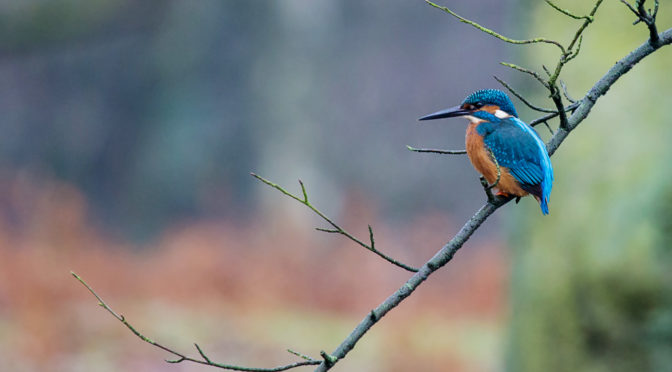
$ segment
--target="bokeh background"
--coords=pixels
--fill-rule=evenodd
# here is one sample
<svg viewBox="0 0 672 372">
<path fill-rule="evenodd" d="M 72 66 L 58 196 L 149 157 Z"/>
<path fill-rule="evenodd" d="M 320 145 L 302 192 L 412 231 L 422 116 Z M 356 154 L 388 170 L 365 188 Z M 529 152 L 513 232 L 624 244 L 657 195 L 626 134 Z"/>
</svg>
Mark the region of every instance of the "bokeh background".
<svg viewBox="0 0 672 372">
<path fill-rule="evenodd" d="M 358 236 L 366 237 L 368 223 L 374 228 L 378 248 L 407 263 L 421 266 L 483 202 L 484 194 L 466 157 L 409 153 L 405 146 L 462 148 L 465 125 L 460 119 L 417 125 L 417 117 L 457 103 L 473 90 L 497 86 L 492 75 L 506 79 L 540 106 L 551 106 L 541 86 L 498 65 L 505 60 L 537 69 L 558 59 L 553 46 L 508 46 L 419 1 L 227 1 L 25 0 L 0 2 L 0 357 L 2 371 L 206 371 L 207 366 L 164 364 L 167 354 L 143 343 L 97 305 L 95 299 L 68 274 L 72 269 L 90 283 L 107 302 L 150 338 L 191 354 L 197 341 L 215 361 L 263 367 L 295 361 L 287 347 L 314 356 L 333 349 L 369 311 L 403 283 L 408 274 L 339 237 L 314 231 L 324 224 L 304 207 L 248 176 L 252 170 L 299 193 L 297 179 L 303 180 L 315 205 Z M 672 207 L 671 130 L 667 112 L 672 102 L 672 49 L 666 47 L 639 65 L 615 85 L 553 157 L 556 175 L 550 216 L 542 217 L 532 198 L 501 208 L 445 267 L 373 329 L 336 369 L 344 371 L 668 371 L 672 363 Z M 617 60 L 643 42 L 648 34 L 619 1 L 606 0 L 585 36 L 581 54 L 562 75 L 571 95 L 578 98 Z M 539 36 L 568 41 L 579 23 L 556 12 L 542 2 L 527 0 L 443 1 L 459 13 L 515 38 Z M 659 29 L 672 27 L 672 7 L 662 1 L 659 14 Z M 589 12 L 592 1 L 557 1 L 580 15 Z M 514 98 L 523 119 L 530 120 L 537 116 Z"/>
</svg>

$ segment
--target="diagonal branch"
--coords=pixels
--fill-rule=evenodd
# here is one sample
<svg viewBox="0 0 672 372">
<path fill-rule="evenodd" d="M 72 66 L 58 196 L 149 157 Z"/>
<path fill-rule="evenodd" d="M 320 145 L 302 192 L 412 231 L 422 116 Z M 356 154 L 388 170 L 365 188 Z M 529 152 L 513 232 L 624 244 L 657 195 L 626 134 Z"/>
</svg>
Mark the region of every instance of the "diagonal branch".
<svg viewBox="0 0 672 372">
<path fill-rule="evenodd" d="M 198 345 L 195 345 L 202 359 L 195 359 L 161 345 L 143 335 L 127 322 L 123 316 L 114 312 L 76 273 L 71 274 L 98 299 L 100 305 L 143 341 L 174 355 L 177 359 L 169 362 L 176 363 L 187 361 L 236 371 L 268 372 L 283 371 L 301 366 L 317 365 L 315 372 L 326 372 L 350 352 L 369 329 L 416 290 L 431 274 L 452 260 L 456 253 L 489 216 L 502 206 L 509 202 L 512 198 L 493 197 L 486 202 L 464 225 L 456 235 L 419 269 L 413 269 L 414 273 L 403 285 L 374 309 L 370 311 L 356 327 L 332 353 L 321 352 L 322 361 L 289 350 L 289 352 L 302 358 L 303 361 L 283 366 L 267 369 L 259 369 L 213 363 Z M 534 121 L 531 125 L 538 124 L 558 115 L 563 115 L 567 111 L 572 111 L 571 116 L 566 119 L 566 125 L 560 127 L 546 145 L 549 155 L 553 155 L 569 134 L 587 117 L 599 98 L 607 92 L 619 78 L 630 71 L 634 65 L 663 46 L 672 44 L 672 28 L 654 36 L 620 60 L 577 102 L 567 107 L 558 107 L 559 112 L 551 113 Z M 375 250 L 374 245 L 373 232 L 369 226 L 370 246 L 358 240 L 343 230 L 310 204 L 304 185 L 301 183 L 303 198 L 293 195 L 279 186 L 253 174 L 258 179 L 307 206 L 330 224 L 334 229 L 325 231 L 338 233 L 347 237 L 393 263 L 391 259 Z M 556 80 L 569 55 L 562 48 L 563 53 L 549 84 L 557 90 Z M 485 31 L 490 31 L 445 9 L 427 1 L 431 5 L 451 13 L 462 21 Z M 655 21 L 658 4 L 656 0 L 656 9 L 648 14 Z M 584 27 L 578 31 L 572 44 L 581 37 Z M 590 16 L 594 15 L 602 0 L 598 0 Z M 637 7 L 643 9 L 644 0 L 638 0 Z M 519 43 L 544 42 L 530 40 Z M 495 33 L 499 39 L 506 39 Z M 585 25 L 591 21 L 586 18 Z"/>
<path fill-rule="evenodd" d="M 269 186 L 276 189 L 287 196 L 306 206 L 328 223 L 334 229 L 315 228 L 319 231 L 330 233 L 334 233 L 342 235 L 366 249 L 376 254 L 387 261 L 410 272 L 417 272 L 418 269 L 405 264 L 388 256 L 376 249 L 371 226 L 368 225 L 370 241 L 368 245 L 342 228 L 333 221 L 309 202 L 307 193 L 303 182 L 299 180 L 302 191 L 303 199 L 290 193 L 280 186 L 252 172 L 251 175 L 260 181 Z"/>
<path fill-rule="evenodd" d="M 534 71 L 517 65 L 512 63 L 500 62 L 501 65 L 511 68 L 520 72 L 525 73 L 531 76 L 541 83 L 545 88 L 550 89 L 549 83 L 541 77 L 538 73 Z"/>
<path fill-rule="evenodd" d="M 532 104 L 520 94 L 516 91 L 507 83 L 503 80 L 497 77 L 498 76 L 493 76 L 493 78 L 499 82 L 502 85 L 510 92 L 523 102 L 526 105 L 533 110 L 540 112 L 549 113 L 556 113 L 556 111 L 549 109 L 542 108 Z"/>
<path fill-rule="evenodd" d="M 470 218 L 456 235 L 445 245 L 402 286 L 364 318 L 350 334 L 330 355 L 338 360 L 343 359 L 347 354 L 373 325 L 383 316 L 399 304 L 406 298 L 435 271 L 449 262 L 461 247 L 489 216 L 502 206 L 509 202 L 510 198 L 495 198 L 492 202 L 488 202 L 480 208 L 474 216 Z M 672 29 L 668 29 L 659 35 L 660 44 L 654 45 L 647 42 L 636 49 L 619 61 L 598 81 L 580 101 L 580 105 L 568 120 L 568 125 L 566 129 L 560 128 L 547 144 L 547 149 L 550 156 L 554 153 L 566 138 L 588 115 L 590 111 L 599 98 L 606 93 L 614 83 L 637 63 L 661 47 L 672 43 Z M 332 368 L 335 363 L 323 361 L 315 370 L 315 372 L 325 372 Z"/>
<path fill-rule="evenodd" d="M 216 367 L 227 370 L 250 372 L 279 372 L 303 366 L 322 364 L 322 361 L 308 357 L 290 350 L 287 351 L 305 360 L 272 368 L 256 368 L 224 364 L 213 362 L 206 355 L 198 344 L 193 344 L 202 358 L 202 360 L 193 358 L 185 355 L 161 344 L 147 337 L 138 331 L 126 320 L 124 316 L 113 311 L 109 305 L 78 275 L 71 271 L 71 275 L 83 285 L 98 301 L 98 305 L 102 307 L 128 328 L 129 330 L 143 341 L 174 355 L 177 359 L 167 360 L 165 361 L 172 364 L 182 363 L 186 361 L 209 366 Z"/>
</svg>

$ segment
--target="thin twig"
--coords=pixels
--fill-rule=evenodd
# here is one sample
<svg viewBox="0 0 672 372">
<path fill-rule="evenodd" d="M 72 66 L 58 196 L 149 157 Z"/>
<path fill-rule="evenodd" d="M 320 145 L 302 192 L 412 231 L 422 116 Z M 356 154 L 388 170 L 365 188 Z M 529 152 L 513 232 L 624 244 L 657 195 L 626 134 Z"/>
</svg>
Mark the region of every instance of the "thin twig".
<svg viewBox="0 0 672 372">
<path fill-rule="evenodd" d="M 565 64 L 567 63 L 578 56 L 581 50 L 582 41 L 583 39 L 583 35 L 581 35 L 578 40 L 578 43 L 575 51 L 572 52 L 565 58 L 564 63 Z"/>
<path fill-rule="evenodd" d="M 566 64 L 577 56 L 580 50 L 580 43 L 582 39 L 582 35 L 585 30 L 592 22 L 596 13 L 603 1 L 604 0 L 597 0 L 589 15 L 580 26 L 577 30 L 572 40 L 567 48 L 567 52 L 563 53 L 557 63 L 554 73 L 549 79 L 547 87 L 553 96 L 554 93 L 553 89 L 557 90 L 556 83 L 557 79 L 558 79 L 563 68 Z M 579 42 L 579 44 L 576 51 L 572 51 L 577 42 Z"/>
<path fill-rule="evenodd" d="M 552 75 L 549 69 L 544 65 L 542 65 L 542 68 L 544 71 L 548 76 L 550 78 Z"/>
<path fill-rule="evenodd" d="M 504 81 L 496 76 L 493 76 L 495 80 L 496 80 L 502 85 L 510 92 L 520 100 L 526 105 L 533 110 L 540 112 L 548 113 L 552 113 L 556 112 L 556 111 L 549 109 L 542 108 L 532 104 L 516 91 L 508 84 Z"/>
<path fill-rule="evenodd" d="M 344 236 L 357 244 L 374 253 L 394 265 L 411 272 L 417 272 L 418 269 L 403 263 L 388 256 L 376 249 L 373 245 L 369 245 L 363 242 L 342 228 L 309 202 L 306 190 L 303 182 L 299 181 L 302 189 L 303 199 L 287 191 L 282 187 L 254 173 L 251 173 L 252 176 L 267 185 L 277 190 L 306 206 L 319 216 L 330 225 L 334 228 L 332 229 L 315 228 L 319 231 L 330 233 L 336 233 Z M 369 226 L 369 231 L 372 236 L 373 233 Z"/>
<path fill-rule="evenodd" d="M 525 73 L 533 77 L 538 81 L 545 87 L 549 90 L 549 83 L 545 80 L 536 72 L 526 68 L 524 68 L 515 64 L 503 62 L 500 62 L 501 65 L 517 70 L 517 71 Z"/>
<path fill-rule="evenodd" d="M 578 16 L 572 13 L 568 10 L 561 8 L 549 0 L 545 0 L 547 4 L 548 4 L 556 10 L 565 15 L 577 20 L 584 19 L 585 19 L 591 22 L 594 20 L 594 17 L 589 15 L 583 16 Z"/>
<path fill-rule="evenodd" d="M 597 12 L 603 1 L 604 0 L 597 0 L 594 7 L 589 14 L 586 19 L 579 28 L 575 34 L 567 49 L 572 50 L 575 44 L 588 26 L 588 25 L 592 23 Z"/>
<path fill-rule="evenodd" d="M 558 116 L 559 114 L 558 112 L 554 112 L 543 116 L 529 122 L 529 125 L 533 127 L 537 125 L 541 124 L 548 120 L 552 119 Z M 576 102 L 570 105 L 569 105 L 565 108 L 566 112 L 571 112 L 575 110 L 579 107 L 580 103 L 581 102 Z"/>
<path fill-rule="evenodd" d="M 291 349 L 287 349 L 287 353 L 288 352 L 301 358 L 305 360 L 311 361 L 315 361 L 317 359 L 314 359 L 306 355 L 295 351 Z"/>
<path fill-rule="evenodd" d="M 284 371 L 303 366 L 314 365 L 319 365 L 322 361 L 308 357 L 308 359 L 302 356 L 303 361 L 271 368 L 256 368 L 233 365 L 224 364 L 213 362 L 208 358 L 198 344 L 194 344 L 198 352 L 203 359 L 196 359 L 185 355 L 172 349 L 162 345 L 144 335 L 138 331 L 126 320 L 124 316 L 113 311 L 109 305 L 78 275 L 71 271 L 71 275 L 83 285 L 98 300 L 98 304 L 122 323 L 134 334 L 142 340 L 175 356 L 177 359 L 167 359 L 166 362 L 173 364 L 181 363 L 186 361 L 215 367 L 228 370 L 251 372 L 277 372 Z"/>
<path fill-rule="evenodd" d="M 574 99 L 569 95 L 567 87 L 565 83 L 561 80 L 559 81 L 565 97 L 569 102 L 573 104 L 576 103 L 576 100 Z"/>
<path fill-rule="evenodd" d="M 407 149 L 414 152 L 425 153 L 429 153 L 448 154 L 452 155 L 461 154 L 467 154 L 466 150 L 443 150 L 437 149 L 415 148 L 408 145 L 406 145 Z"/>
<path fill-rule="evenodd" d="M 425 0 L 428 4 L 434 7 L 442 10 L 447 13 L 448 13 L 457 18 L 460 22 L 468 24 L 490 35 L 508 43 L 515 44 L 524 44 L 545 43 L 554 45 L 560 49 L 563 54 L 565 53 L 565 48 L 559 42 L 545 38 L 541 37 L 532 39 L 520 40 L 512 39 L 502 35 L 475 22 L 467 19 L 457 14 L 448 8 L 443 6 L 438 5 L 428 0 Z"/>
</svg>

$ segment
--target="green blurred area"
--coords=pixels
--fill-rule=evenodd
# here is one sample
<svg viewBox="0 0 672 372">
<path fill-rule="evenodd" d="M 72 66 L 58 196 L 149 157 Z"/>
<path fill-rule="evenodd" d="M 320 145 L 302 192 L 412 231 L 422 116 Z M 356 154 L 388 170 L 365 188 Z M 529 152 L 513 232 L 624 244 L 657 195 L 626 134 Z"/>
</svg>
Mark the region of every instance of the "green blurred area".
<svg viewBox="0 0 672 372">
<path fill-rule="evenodd" d="M 672 169 L 670 165 L 672 130 L 668 111 L 672 104 L 672 76 L 669 72 L 672 65 L 672 50 L 668 47 L 649 57 L 620 79 L 596 105 L 590 115 L 553 156 L 556 179 L 552 196 L 550 218 L 540 218 L 533 213 L 532 206 L 513 208 L 508 225 L 513 256 L 511 311 L 512 315 L 506 366 L 512 371 L 672 371 L 672 275 L 671 267 Z M 648 30 L 642 24 L 632 27 L 634 17 L 620 1 L 605 1 L 584 38 L 581 54 L 564 72 L 562 78 L 568 85 L 570 94 L 579 97 L 617 61 L 648 38 Z M 530 12 L 529 34 L 568 39 L 578 22 L 559 15 L 543 3 L 527 2 L 521 8 Z M 525 66 L 551 65 L 552 59 L 526 48 Z M 588 13 L 593 1 L 558 1 L 561 6 L 581 14 Z M 672 8 L 662 1 L 658 18 L 660 30 L 672 25 Z"/>
</svg>

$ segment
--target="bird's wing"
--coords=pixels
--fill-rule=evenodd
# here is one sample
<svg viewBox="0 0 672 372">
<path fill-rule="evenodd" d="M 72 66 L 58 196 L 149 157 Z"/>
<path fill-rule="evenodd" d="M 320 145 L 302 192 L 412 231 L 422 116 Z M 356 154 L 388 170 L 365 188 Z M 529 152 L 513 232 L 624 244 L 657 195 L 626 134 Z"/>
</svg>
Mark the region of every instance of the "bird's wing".
<svg viewBox="0 0 672 372">
<path fill-rule="evenodd" d="M 546 163 L 544 157 L 546 150 L 537 133 L 532 128 L 515 118 L 508 118 L 490 127 L 484 134 L 484 143 L 491 151 L 499 165 L 507 168 L 524 189 L 532 189 L 537 185 L 541 184 L 548 173 L 546 167 L 550 167 L 550 162 Z"/>
</svg>

